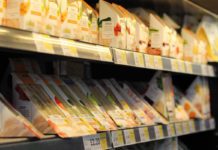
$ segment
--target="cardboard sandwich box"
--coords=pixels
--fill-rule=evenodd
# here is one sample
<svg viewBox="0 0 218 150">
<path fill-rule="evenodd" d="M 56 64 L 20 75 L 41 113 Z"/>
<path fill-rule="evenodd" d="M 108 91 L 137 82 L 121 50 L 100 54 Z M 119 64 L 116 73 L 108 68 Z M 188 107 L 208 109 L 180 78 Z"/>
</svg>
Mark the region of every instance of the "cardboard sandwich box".
<svg viewBox="0 0 218 150">
<path fill-rule="evenodd" d="M 84 1 L 82 1 L 82 10 L 81 15 L 79 19 L 79 25 L 80 31 L 79 36 L 80 34 L 79 40 L 91 43 L 93 43 L 97 44 L 98 42 L 98 24 L 97 26 L 98 15 L 97 11 L 96 11 Z"/>
<path fill-rule="evenodd" d="M 149 30 L 147 26 L 135 15 L 134 16 L 136 20 L 136 36 L 135 38 L 136 42 L 136 46 L 134 50 L 138 52 L 148 53 L 147 52 L 147 50 L 149 38 Z"/>
<path fill-rule="evenodd" d="M 152 54 L 156 54 L 164 56 L 169 56 L 170 48 L 170 35 L 172 31 L 160 17 L 155 14 L 152 14 L 151 12 L 150 17 L 150 27 L 149 25 L 150 31 L 150 48 L 148 52 L 148 53 Z"/>
<path fill-rule="evenodd" d="M 187 61 L 191 61 L 191 62 L 193 61 L 193 57 L 198 54 L 198 41 L 196 35 L 190 30 L 186 28 L 182 28 L 182 34 L 181 32 L 182 37 L 184 40 L 184 48 L 183 46 L 184 52 L 184 60 Z"/>
<path fill-rule="evenodd" d="M 72 85 L 75 84 L 69 77 L 62 77 L 62 82 L 58 83 L 58 85 L 63 91 L 70 99 L 69 98 L 69 102 L 72 106 L 74 110 L 75 109 L 78 112 L 80 117 L 87 121 L 96 131 L 101 131 L 105 130 L 105 128 L 98 120 L 86 106 L 82 101 L 80 97 L 80 94 L 76 94 L 77 91 L 74 91 Z M 57 81 L 57 79 L 54 80 Z"/>
<path fill-rule="evenodd" d="M 132 127 L 140 125 L 141 121 L 140 122 L 139 118 L 134 110 L 133 107 L 132 108 L 126 100 L 126 97 L 117 89 L 115 87 L 109 80 L 105 79 L 101 82 L 103 82 L 102 86 L 105 86 L 108 91 L 110 91 L 113 96 L 115 101 L 116 101 L 116 103 L 120 108 L 121 109 L 124 111 L 125 116 L 124 116 L 127 123 L 126 127 Z"/>
<path fill-rule="evenodd" d="M 0 123 L 0 137 L 35 137 L 42 138 L 44 135 L 37 129 L 25 118 L 24 118 L 22 114 L 18 112 L 15 108 L 8 103 L 2 94 L 0 94 L 0 114 L 1 118 Z"/>
<path fill-rule="evenodd" d="M 209 94 L 208 81 L 206 79 L 199 77 L 197 77 L 192 83 L 186 91 L 186 96 L 193 104 L 196 109 L 200 112 L 204 119 L 205 118 L 210 118 L 210 107 Z"/>
<path fill-rule="evenodd" d="M 44 24 L 42 21 L 42 17 L 44 13 L 45 9 L 45 7 L 43 1 L 44 0 L 17 0 L 13 1 L 11 0 L 7 0 L 7 4 L 6 13 L 4 21 L 4 25 L 11 27 L 27 30 L 38 32 L 39 32 L 42 30 L 42 26 L 44 26 Z"/>
<path fill-rule="evenodd" d="M 72 108 L 70 103 L 68 103 L 68 99 L 69 99 L 65 94 L 57 85 L 50 76 L 46 75 L 40 75 L 40 77 L 51 91 L 55 95 L 56 99 L 57 102 L 56 102 L 59 106 L 61 110 L 63 110 L 64 114 L 65 112 L 68 117 L 69 115 L 69 120 L 70 120 L 72 125 L 80 136 L 88 135 L 93 134 L 97 133 L 96 132 L 89 123 L 82 119 L 75 110 L 75 109 Z"/>
<path fill-rule="evenodd" d="M 146 114 L 142 108 L 141 106 L 140 108 L 138 104 L 137 106 L 138 97 L 129 89 L 128 88 L 126 84 L 119 84 L 116 80 L 112 79 L 109 81 L 111 81 L 113 85 L 117 90 L 117 91 L 123 95 L 124 99 L 129 106 L 132 110 L 132 112 L 133 112 L 136 119 L 138 119 L 135 121 L 140 121 L 141 124 L 148 125 L 153 125 L 154 123 L 154 119 L 153 121 L 151 117 L 150 119 L 150 116 Z"/>
<path fill-rule="evenodd" d="M 202 120 L 202 116 L 201 114 L 190 101 L 180 90 L 175 87 L 174 86 L 175 98 L 175 102 L 181 106 L 182 106 L 184 110 L 185 110 L 191 120 L 192 119 L 201 118 Z"/>
<path fill-rule="evenodd" d="M 92 92 L 97 98 L 100 102 L 101 100 L 101 105 L 104 107 L 108 114 L 114 121 L 118 127 L 130 127 L 126 124 L 131 123 L 127 122 L 130 120 L 130 122 L 134 122 L 134 126 L 135 124 L 135 122 L 134 121 L 127 118 L 132 116 L 128 116 L 128 114 L 117 105 L 115 101 L 114 103 L 114 97 L 110 95 L 109 97 L 109 95 L 105 89 L 105 87 L 104 89 L 98 81 L 91 80 L 93 81 L 86 81 L 87 84 L 90 88 Z"/>
<path fill-rule="evenodd" d="M 82 102 L 89 110 L 92 114 L 101 124 L 103 126 L 103 130 L 112 130 L 116 129 L 116 125 L 115 124 L 106 112 L 104 108 L 100 107 L 98 102 L 96 98 L 96 97 L 93 96 L 90 91 L 83 83 L 80 79 L 74 77 L 70 78 L 72 80 L 70 84 L 68 85 L 80 98 Z"/>
<path fill-rule="evenodd" d="M 19 111 L 40 131 L 45 134 L 57 134 L 61 137 L 65 138 L 79 136 L 74 129 L 70 121 L 66 116 L 59 108 L 55 102 L 54 103 L 55 99 L 52 99 L 51 95 L 49 95 L 42 85 L 38 84 L 36 84 L 34 80 L 27 74 L 17 74 L 13 73 L 12 75 L 13 83 L 13 100 L 14 104 Z"/>
<path fill-rule="evenodd" d="M 212 19 L 208 17 L 203 17 L 202 21 L 199 26 L 197 30 L 196 34 L 198 38 L 206 43 L 206 47 L 207 59 L 210 61 L 218 61 L 218 33 L 217 35 L 218 31 L 217 22 Z"/>
<path fill-rule="evenodd" d="M 72 39 L 79 39 L 80 37 L 80 32 L 79 21 L 82 15 L 82 0 L 58 0 L 58 6 L 59 4 L 61 22 L 60 35 L 62 37 Z"/>
<path fill-rule="evenodd" d="M 61 21 L 60 14 L 60 5 L 59 5 L 57 0 L 44 0 L 44 8 L 45 10 L 43 16 L 43 22 L 44 24 L 42 28 L 42 32 L 49 35 L 59 36 L 60 34 Z"/>
<path fill-rule="evenodd" d="M 116 48 L 126 49 L 126 23 L 124 14 L 111 4 L 103 0 L 100 0 L 99 3 L 99 44 Z"/>
<path fill-rule="evenodd" d="M 183 121 L 188 121 L 189 120 L 189 116 L 187 112 L 185 110 L 182 105 L 176 104 L 175 111 L 175 120 L 176 122 Z"/>
<path fill-rule="evenodd" d="M 136 20 L 134 16 L 127 10 L 121 6 L 113 3 L 112 6 L 123 15 L 125 19 L 126 28 L 125 33 L 126 31 L 126 49 L 129 50 L 134 50 L 136 46 L 136 41 L 135 39 L 137 35 L 136 34 Z"/>
<path fill-rule="evenodd" d="M 1 0 L 0 3 L 0 25 L 2 25 L 4 21 L 6 11 L 7 1 L 5 0 Z"/>
</svg>

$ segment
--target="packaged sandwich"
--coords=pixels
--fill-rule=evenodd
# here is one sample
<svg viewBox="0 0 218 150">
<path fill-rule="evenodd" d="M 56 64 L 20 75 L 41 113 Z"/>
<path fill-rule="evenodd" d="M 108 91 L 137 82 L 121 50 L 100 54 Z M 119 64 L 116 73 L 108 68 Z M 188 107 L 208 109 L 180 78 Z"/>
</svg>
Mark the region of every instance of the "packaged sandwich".
<svg viewBox="0 0 218 150">
<path fill-rule="evenodd" d="M 1 118 L 0 123 L 0 137 L 35 137 L 42 138 L 44 135 L 38 130 L 25 118 L 24 118 L 22 114 L 17 111 L 7 102 L 2 94 L 0 94 L 0 114 Z"/>
<path fill-rule="evenodd" d="M 1 0 L 0 3 L 0 25 L 2 25 L 4 21 L 6 10 L 7 5 L 7 1 L 5 0 Z"/>
<path fill-rule="evenodd" d="M 86 135 L 95 134 L 96 132 L 92 126 L 90 124 L 80 117 L 77 110 L 73 109 L 72 105 L 68 102 L 68 98 L 69 99 L 65 94 L 57 85 L 50 76 L 46 75 L 40 75 L 40 77 L 51 91 L 55 94 L 57 103 L 60 107 L 60 109 L 64 109 L 64 112 L 67 111 L 67 117 L 69 114 L 69 119 L 75 127 L 76 129 L 74 130 L 78 130 L 78 134 L 79 133 L 82 135 Z"/>
<path fill-rule="evenodd" d="M 44 24 L 42 28 L 42 32 L 49 35 L 59 36 L 60 34 L 60 29 L 61 25 L 60 14 L 60 6 L 57 1 L 58 0 L 44 0 L 44 8 L 45 10 L 43 16 L 43 20 Z"/>
<path fill-rule="evenodd" d="M 148 52 L 150 54 L 158 54 L 164 56 L 169 56 L 170 48 L 170 35 L 172 30 L 170 29 L 160 17 L 155 14 L 150 13 L 150 48 Z"/>
<path fill-rule="evenodd" d="M 31 123 L 40 131 L 45 134 L 57 134 L 61 137 L 65 138 L 79 136 L 79 135 L 73 128 L 71 123 L 64 113 L 59 109 L 55 103 L 55 99 L 52 99 L 45 89 L 44 87 L 39 84 L 35 83 L 35 81 L 27 74 L 12 74 L 13 80 L 13 100 L 16 107 Z"/>
<path fill-rule="evenodd" d="M 119 127 L 131 127 L 139 125 L 139 122 L 137 121 L 135 116 L 131 110 L 126 107 L 128 107 L 127 104 L 125 108 L 124 108 L 120 105 L 123 105 L 117 101 L 117 95 L 116 91 L 113 90 L 115 89 L 108 89 L 104 83 L 102 82 L 93 81 L 93 85 L 92 88 L 94 93 L 102 100 L 102 104 L 105 108 L 107 111 L 107 112 Z M 130 111 L 126 111 L 125 109 L 126 108 Z"/>
<path fill-rule="evenodd" d="M 5 16 L 4 25 L 11 27 L 28 30 L 38 32 L 40 32 L 44 24 L 42 21 L 42 16 L 45 10 L 43 0 L 23 0 L 9 1 L 7 0 L 7 5 L 6 12 L 7 12 Z"/>
<path fill-rule="evenodd" d="M 176 103 L 180 105 L 181 105 L 188 115 L 190 119 L 201 118 L 202 118 L 202 115 L 201 114 L 194 106 L 187 98 L 182 92 L 175 87 L 174 86 L 175 99 Z"/>
<path fill-rule="evenodd" d="M 83 103 L 79 96 L 77 96 L 77 94 L 67 85 L 71 85 L 74 84 L 72 80 L 67 77 L 62 77 L 62 81 L 56 78 L 54 80 L 56 83 L 62 90 L 67 96 L 69 98 L 68 101 L 72 106 L 72 107 L 79 116 L 79 117 L 87 122 L 97 131 L 101 131 L 105 130 L 105 129 L 95 117 Z"/>
<path fill-rule="evenodd" d="M 104 128 L 106 130 L 111 130 L 116 129 L 116 126 L 112 120 L 107 114 L 103 108 L 104 107 L 100 107 L 96 99 L 91 93 L 89 89 L 82 83 L 84 82 L 79 81 L 80 79 L 71 78 L 71 80 L 72 80 L 70 85 L 68 85 L 80 98 L 82 102 L 89 110 L 101 124 Z"/>
<path fill-rule="evenodd" d="M 61 23 L 60 36 L 65 38 L 76 39 L 80 39 L 80 29 L 78 24 L 82 14 L 82 0 L 58 0 L 58 4 L 60 8 Z"/>
<path fill-rule="evenodd" d="M 107 46 L 112 46 L 110 47 L 125 49 L 126 47 L 126 23 L 124 14 L 114 7 L 109 3 L 103 0 L 100 0 L 99 3 L 99 44 L 101 44 Z"/>
<path fill-rule="evenodd" d="M 134 86 L 130 83 L 124 83 L 123 86 L 123 90 L 125 90 L 128 94 L 134 101 L 134 105 L 135 105 L 142 110 L 143 110 L 144 113 L 149 117 L 152 122 L 149 121 L 146 123 L 150 122 L 152 124 L 157 123 L 161 123 L 166 124 L 169 122 L 155 110 L 143 97 L 139 92 L 135 90 Z"/>
<path fill-rule="evenodd" d="M 202 77 L 197 77 L 192 83 L 186 91 L 186 96 L 198 111 L 202 114 L 203 118 L 208 118 L 210 115 L 210 110 L 209 93 L 208 84 L 206 80 L 207 79 L 200 78 Z"/>
<path fill-rule="evenodd" d="M 187 61 L 193 61 L 193 56 L 198 54 L 198 41 L 196 35 L 190 30 L 186 28 L 183 28 L 182 31 L 182 37 L 184 40 L 184 60 Z"/>
</svg>

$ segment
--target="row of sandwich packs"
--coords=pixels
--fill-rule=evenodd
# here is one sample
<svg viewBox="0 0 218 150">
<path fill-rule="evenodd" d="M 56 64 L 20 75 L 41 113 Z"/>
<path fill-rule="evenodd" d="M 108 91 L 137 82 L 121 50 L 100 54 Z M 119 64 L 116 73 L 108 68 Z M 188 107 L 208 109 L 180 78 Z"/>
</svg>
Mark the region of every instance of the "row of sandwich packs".
<svg viewBox="0 0 218 150">
<path fill-rule="evenodd" d="M 204 19 L 195 33 L 185 26 L 182 28 L 181 37 L 176 30 L 176 24 L 169 16 L 165 15 L 162 20 L 155 12 L 133 9 L 132 12 L 114 3 L 109 3 L 103 0 L 100 0 L 97 6 L 96 10 L 90 6 L 83 0 L 15 0 L 11 1 L 7 0 L 0 0 L 0 24 L 11 27 L 43 33 L 50 35 L 93 43 L 116 48 L 132 50 L 155 55 L 159 55 L 200 63 L 205 63 L 208 61 L 218 61 L 218 57 L 217 53 L 218 49 L 218 31 L 217 22 L 211 21 L 208 19 Z"/>
<path fill-rule="evenodd" d="M 40 70 L 37 64 L 33 61 L 21 60 L 11 60 L 12 67 L 13 97 L 13 108 L 1 94 L 0 100 L 0 114 L 1 118 L 0 123 L 0 137 L 36 137 L 41 138 L 47 134 L 56 134 L 63 138 L 74 137 L 94 134 L 97 132 L 115 130 L 119 128 L 126 128 L 137 127 L 143 125 L 166 124 L 173 122 L 183 121 L 191 119 L 201 119 L 210 118 L 210 108 L 208 84 L 206 78 L 197 77 L 184 94 L 173 85 L 170 73 L 157 72 L 148 83 L 144 82 L 130 82 L 118 81 L 114 79 L 105 79 L 97 80 L 91 79 L 87 80 L 72 76 L 64 76 L 60 77 L 53 75 L 47 75 L 37 72 Z"/>
</svg>

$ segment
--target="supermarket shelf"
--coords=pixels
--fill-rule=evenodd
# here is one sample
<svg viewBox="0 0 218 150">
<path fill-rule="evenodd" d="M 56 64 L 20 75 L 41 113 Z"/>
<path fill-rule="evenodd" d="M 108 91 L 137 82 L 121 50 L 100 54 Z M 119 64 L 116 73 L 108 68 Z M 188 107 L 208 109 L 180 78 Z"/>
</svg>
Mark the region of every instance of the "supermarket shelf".
<svg viewBox="0 0 218 150">
<path fill-rule="evenodd" d="M 209 119 L 205 120 L 193 120 L 182 122 L 173 123 L 166 125 L 145 126 L 128 129 L 122 129 L 114 131 L 108 132 L 104 132 L 93 135 L 82 137 L 67 139 L 63 139 L 57 138 L 29 141 L 25 140 L 25 141 L 19 143 L 7 144 L 0 145 L 0 150 L 4 150 L 8 148 L 15 150 L 25 150 L 29 149 L 34 150 L 38 148 L 37 144 L 41 144 L 40 145 L 41 150 L 52 148 L 60 149 L 65 150 L 71 149 L 90 150 L 94 150 L 109 149 L 142 143 L 163 139 L 180 136 L 197 133 L 211 130 L 215 129 L 215 123 L 214 119 Z"/>
<path fill-rule="evenodd" d="M 150 55 L 142 53 L 125 50 L 121 50 L 119 49 L 106 47 L 98 45 L 91 44 L 70 40 L 61 38 L 53 37 L 46 35 L 34 33 L 27 31 L 20 30 L 4 27 L 0 27 L 0 47 L 5 48 L 14 49 L 13 53 L 17 51 L 17 50 L 38 53 L 43 53 L 47 54 L 60 56 L 77 58 L 84 59 L 114 63 L 119 65 L 123 65 L 151 69 L 168 71 L 180 73 L 190 74 L 203 76 L 214 77 L 215 75 L 213 66 L 210 65 L 196 64 L 175 59 L 158 56 Z"/>
</svg>

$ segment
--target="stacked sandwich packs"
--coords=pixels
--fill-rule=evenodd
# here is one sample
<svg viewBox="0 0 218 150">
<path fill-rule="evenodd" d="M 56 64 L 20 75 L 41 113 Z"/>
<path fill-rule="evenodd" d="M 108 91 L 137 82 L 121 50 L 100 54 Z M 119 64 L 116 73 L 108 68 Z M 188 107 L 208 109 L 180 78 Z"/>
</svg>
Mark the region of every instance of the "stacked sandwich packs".
<svg viewBox="0 0 218 150">
<path fill-rule="evenodd" d="M 42 74 L 39 66 L 34 60 L 18 59 L 11 59 L 10 62 L 11 63 L 13 87 L 13 103 L 16 110 L 1 96 L 1 101 L 0 106 L 2 110 L 0 114 L 3 118 L 1 125 L 0 137 L 7 137 L 17 136 L 32 137 L 36 136 L 40 138 L 45 134 L 56 134 L 63 138 L 73 137 L 96 134 L 96 132 L 114 130 L 118 128 L 129 128 L 144 125 L 153 125 L 158 123 L 167 124 L 170 122 L 181 121 L 198 118 L 203 119 L 211 117 L 210 112 L 209 92 L 207 80 L 203 78 L 197 77 L 184 94 L 179 90 L 173 86 L 173 82 L 169 73 L 157 72 L 153 77 L 150 82 L 146 83 L 126 82 L 121 82 L 114 79 L 106 79 L 96 80 L 92 79 L 86 80 L 73 76 L 60 76 Z M 11 122 L 17 122 L 18 126 L 6 126 Z"/>
</svg>

